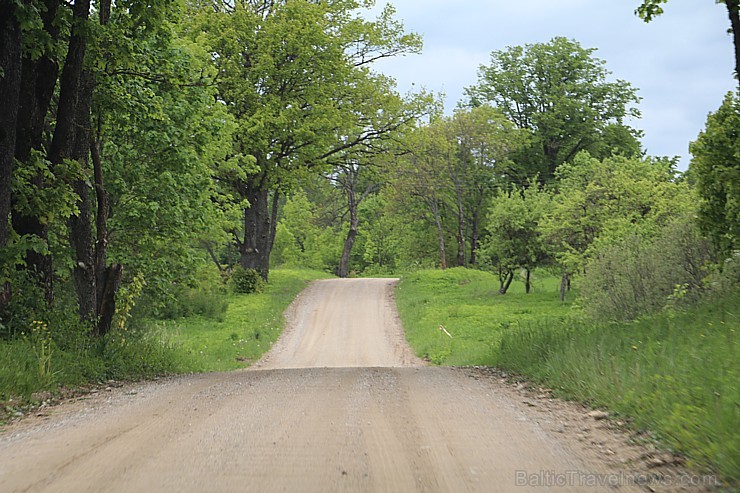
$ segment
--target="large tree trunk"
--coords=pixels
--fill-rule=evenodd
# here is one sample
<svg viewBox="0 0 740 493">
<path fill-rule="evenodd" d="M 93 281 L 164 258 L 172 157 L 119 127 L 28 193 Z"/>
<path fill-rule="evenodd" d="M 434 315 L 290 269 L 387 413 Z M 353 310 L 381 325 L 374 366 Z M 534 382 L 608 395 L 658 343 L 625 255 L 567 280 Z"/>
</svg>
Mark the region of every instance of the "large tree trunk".
<svg viewBox="0 0 740 493">
<path fill-rule="evenodd" d="M 240 264 L 244 269 L 256 269 L 266 281 L 269 275 L 269 259 L 273 236 L 273 229 L 271 223 L 271 216 L 268 204 L 269 200 L 269 190 L 260 177 L 254 177 L 248 184 L 245 195 L 250 204 L 244 211 L 244 233 L 243 240 L 238 242 L 240 257 Z"/>
<path fill-rule="evenodd" d="M 85 26 L 89 16 L 90 0 L 75 0 L 73 11 L 74 18 L 68 46 L 68 50 L 60 81 L 59 99 L 57 110 L 55 129 L 48 155 L 49 160 L 53 166 L 60 164 L 63 160 L 72 157 L 76 136 L 77 108 L 80 96 L 84 92 L 81 82 L 83 77 L 85 56 L 87 45 Z"/>
<path fill-rule="evenodd" d="M 32 150 L 41 150 L 46 120 L 58 75 L 58 63 L 48 53 L 35 60 L 28 57 L 23 57 L 22 68 L 22 80 L 17 127 L 17 137 L 15 151 L 15 159 L 21 163 L 26 163 L 30 160 Z M 26 254 L 25 262 L 27 271 L 31 272 L 44 291 L 47 304 L 52 305 L 54 298 L 52 255 L 38 253 L 30 249 Z M 13 228 L 20 235 L 33 235 L 46 242 L 48 238 L 48 226 L 36 216 L 25 211 L 12 210 Z M 58 24 L 56 20 L 59 4 L 58 0 L 46 0 L 44 4 L 46 9 L 41 12 L 45 32 L 55 41 L 58 37 Z M 34 188 L 43 189 L 46 185 L 42 171 L 32 179 Z"/>
<path fill-rule="evenodd" d="M 0 0 L 0 66 L 5 74 L 0 79 L 0 99 L 4 108 L 0 112 L 0 250 L 6 246 L 9 238 L 9 223 L 11 208 L 11 190 L 16 140 L 16 132 L 18 109 L 20 99 L 22 56 L 22 32 L 16 14 L 16 2 L 9 0 Z M 10 296 L 10 286 L 4 283 L 0 287 L 0 309 L 8 303 Z M 0 270 L 8 267 L 0 265 Z"/>
<path fill-rule="evenodd" d="M 98 278 L 100 274 L 98 270 L 98 262 L 91 224 L 91 216 L 95 211 L 90 195 L 90 191 L 86 180 L 76 180 L 73 184 L 73 189 L 79 198 L 78 205 L 79 212 L 76 216 L 72 216 L 69 221 L 70 241 L 75 257 L 74 278 L 78 299 L 80 316 L 83 320 L 95 323 L 97 332 L 98 306 Z M 92 81 L 87 73 L 83 73 L 81 82 L 75 122 L 74 144 L 70 158 L 79 162 L 83 169 L 87 169 L 89 161 L 90 143 L 90 115 L 92 91 Z"/>
<path fill-rule="evenodd" d="M 341 278 L 346 278 L 349 273 L 349 264 L 351 252 L 357 236 L 359 220 L 357 211 L 358 205 L 353 191 L 347 190 L 348 204 L 350 219 L 349 231 L 345 240 L 343 249 L 338 268 L 337 269 L 337 276 Z"/>
<path fill-rule="evenodd" d="M 66 58 L 60 81 L 59 101 L 57 106 L 56 125 L 49 152 L 49 160 L 54 168 L 65 159 L 78 160 L 83 166 L 88 163 L 90 122 L 90 110 L 93 84 L 91 79 L 85 77 L 84 63 L 87 44 L 85 26 L 89 16 L 90 0 L 75 0 L 73 11 L 73 20 Z M 75 263 L 73 274 L 78 300 L 80 317 L 94 325 L 97 321 L 97 296 L 94 247 L 90 222 L 91 204 L 87 183 L 81 179 L 72 184 L 73 189 L 80 199 L 78 204 L 79 214 L 69 219 L 70 243 L 74 252 Z"/>
<path fill-rule="evenodd" d="M 735 76 L 738 80 L 740 86 L 740 0 L 726 0 L 726 4 L 730 20 L 734 46 L 735 50 Z"/>
</svg>

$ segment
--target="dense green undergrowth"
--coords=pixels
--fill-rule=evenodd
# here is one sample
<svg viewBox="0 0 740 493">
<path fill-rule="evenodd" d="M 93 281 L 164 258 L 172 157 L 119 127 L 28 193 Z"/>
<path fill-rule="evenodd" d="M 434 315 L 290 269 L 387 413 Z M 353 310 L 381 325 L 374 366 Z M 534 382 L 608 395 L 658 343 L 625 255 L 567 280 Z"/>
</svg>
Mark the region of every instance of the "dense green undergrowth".
<svg viewBox="0 0 740 493">
<path fill-rule="evenodd" d="M 496 278 L 486 273 L 453 269 L 448 271 L 421 271 L 405 277 L 397 292 L 399 309 L 409 341 L 418 354 L 437 364 L 462 365 L 495 365 L 526 376 L 555 390 L 562 397 L 605 407 L 629 420 L 636 429 L 650 429 L 666 445 L 683 454 L 698 468 L 716 472 L 732 484 L 740 480 L 740 424 L 739 353 L 737 343 L 739 292 L 678 311 L 673 309 L 630 323 L 601 323 L 589 321 L 581 316 L 577 307 L 559 304 L 555 279 L 541 279 L 533 294 L 525 295 L 521 286 L 514 286 L 508 295 L 496 294 Z M 441 323 L 454 337 L 448 337 L 437 329 Z"/>
<path fill-rule="evenodd" d="M 49 392 L 53 394 L 63 387 L 72 387 L 111 380 L 134 380 L 153 377 L 158 375 L 187 371 L 194 365 L 190 357 L 167 339 L 166 334 L 137 328 L 116 331 L 102 338 L 90 337 L 74 322 L 65 327 L 63 320 L 56 319 L 52 322 L 33 321 L 27 333 L 23 333 L 9 340 L 0 340 L 0 421 L 3 413 L 2 402 L 11 407 L 32 403 L 41 398 L 34 395 L 40 392 Z"/>
<path fill-rule="evenodd" d="M 232 294 L 224 286 L 220 289 L 206 283 L 206 288 L 183 291 L 176 300 L 159 310 L 160 316 L 175 315 L 175 319 L 147 318 L 135 315 L 122 329 L 117 328 L 104 338 L 88 337 L 74 314 L 48 313 L 44 320 L 31 320 L 26 330 L 0 340 L 0 422 L 20 409 L 57 393 L 62 389 L 112 380 L 138 380 L 166 374 L 206 371 L 227 370 L 243 367 L 259 357 L 279 335 L 283 327 L 282 314 L 288 305 L 310 280 L 329 276 L 323 272 L 295 269 L 276 269 L 271 272 L 271 281 L 260 294 Z"/>
</svg>

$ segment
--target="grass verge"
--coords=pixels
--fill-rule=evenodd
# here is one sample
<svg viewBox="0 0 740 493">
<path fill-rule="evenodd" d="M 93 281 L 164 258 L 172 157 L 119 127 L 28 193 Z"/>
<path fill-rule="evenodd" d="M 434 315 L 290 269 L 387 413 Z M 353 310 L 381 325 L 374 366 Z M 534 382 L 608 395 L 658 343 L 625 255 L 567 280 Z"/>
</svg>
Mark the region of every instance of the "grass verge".
<svg viewBox="0 0 740 493">
<path fill-rule="evenodd" d="M 606 408 L 630 421 L 635 428 L 651 430 L 666 445 L 687 457 L 694 467 L 719 474 L 727 483 L 737 484 L 740 479 L 740 375 L 737 336 L 739 321 L 740 292 L 681 311 L 668 310 L 632 323 L 598 323 L 585 320 L 575 306 L 559 303 L 557 279 L 540 279 L 533 294 L 523 294 L 523 286 L 514 284 L 507 295 L 497 295 L 497 280 L 488 273 L 452 269 L 445 271 L 422 271 L 405 276 L 397 291 L 399 311 L 410 343 L 416 352 L 436 364 L 498 366 L 525 376 L 556 391 L 559 396 Z M 454 337 L 448 337 L 437 328 L 442 324 Z"/>
<path fill-rule="evenodd" d="M 548 276 L 534 276 L 534 287 L 530 294 L 524 293 L 524 283 L 514 282 L 506 295 L 499 295 L 499 284 L 496 277 L 486 272 L 460 268 L 444 270 L 422 270 L 404 276 L 397 289 L 397 304 L 408 340 L 417 355 L 435 364 L 448 365 L 495 365 L 499 343 L 503 334 L 525 323 L 546 318 L 564 318 L 570 311 L 570 302 L 563 303 L 559 302 L 559 280 Z M 452 337 L 439 330 L 442 325 Z M 572 292 L 567 299 L 575 298 Z"/>
<path fill-rule="evenodd" d="M 159 331 L 170 335 L 170 340 L 179 346 L 190 355 L 195 365 L 192 371 L 226 371 L 245 367 L 258 359 L 269 349 L 282 332 L 284 325 L 283 313 L 295 297 L 312 280 L 332 277 L 327 273 L 313 270 L 278 268 L 270 271 L 270 280 L 262 293 L 242 294 L 228 294 L 228 307 L 223 315 L 215 319 L 197 315 L 186 317 L 173 321 L 163 321 L 153 322 Z"/>
<path fill-rule="evenodd" d="M 114 331 L 101 340 L 86 335 L 75 314 L 56 313 L 48 316 L 52 321 L 34 320 L 26 331 L 11 339 L 0 341 L 0 424 L 45 400 L 55 400 L 55 396 L 69 394 L 68 389 L 115 380 L 131 381 L 169 374 L 203 371 L 229 370 L 244 367 L 261 356 L 280 335 L 284 322 L 282 314 L 293 299 L 312 279 L 331 277 L 323 272 L 294 269 L 276 269 L 271 272 L 271 281 L 262 293 L 245 295 L 223 294 L 216 296 L 190 293 L 185 301 L 187 310 L 177 309 L 178 313 L 191 313 L 191 315 L 168 321 L 135 321 L 130 328 Z M 208 302 L 208 307 L 195 306 Z"/>
<path fill-rule="evenodd" d="M 707 302 L 681 312 L 665 312 L 628 324 L 601 324 L 575 320 L 568 323 L 554 322 L 530 324 L 503 336 L 497 362 L 499 366 L 524 374 L 558 391 L 560 395 L 607 408 L 631 419 L 635 427 L 654 431 L 663 443 L 686 456 L 695 467 L 719 472 L 729 482 L 737 483 L 740 479 L 740 390 L 739 352 L 737 342 L 739 295 L 735 294 L 724 299 Z"/>
</svg>

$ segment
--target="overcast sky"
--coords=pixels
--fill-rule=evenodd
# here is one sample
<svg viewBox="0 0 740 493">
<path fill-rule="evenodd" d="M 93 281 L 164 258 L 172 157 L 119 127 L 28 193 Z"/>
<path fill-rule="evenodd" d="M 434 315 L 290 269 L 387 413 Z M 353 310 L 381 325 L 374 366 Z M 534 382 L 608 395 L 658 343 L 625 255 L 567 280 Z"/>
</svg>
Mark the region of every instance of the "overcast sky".
<svg viewBox="0 0 740 493">
<path fill-rule="evenodd" d="M 379 62 L 376 69 L 396 79 L 401 93 L 421 87 L 431 91 L 446 93 L 445 109 L 450 112 L 463 97 L 463 89 L 476 83 L 478 67 L 490 62 L 490 53 L 507 47 L 548 41 L 557 35 L 575 39 L 585 48 L 598 48 L 593 56 L 605 60 L 612 77 L 628 81 L 639 91 L 642 118 L 631 125 L 644 131 L 643 143 L 651 156 L 681 156 L 680 169 L 686 169 L 689 161 L 688 145 L 703 128 L 708 114 L 718 108 L 726 92 L 736 87 L 733 77 L 734 57 L 726 8 L 710 0 L 670 0 L 663 15 L 647 25 L 633 14 L 640 0 L 390 0 L 407 30 L 422 34 L 424 41 L 423 54 Z M 387 0 L 378 0 L 378 6 L 386 5 Z"/>
</svg>

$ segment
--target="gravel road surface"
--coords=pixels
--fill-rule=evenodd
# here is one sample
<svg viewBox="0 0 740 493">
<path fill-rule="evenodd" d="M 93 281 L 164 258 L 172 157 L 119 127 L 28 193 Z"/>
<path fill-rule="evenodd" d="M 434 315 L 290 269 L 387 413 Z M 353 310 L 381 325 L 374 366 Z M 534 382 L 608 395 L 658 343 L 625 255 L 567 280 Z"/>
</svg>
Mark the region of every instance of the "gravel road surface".
<svg viewBox="0 0 740 493">
<path fill-rule="evenodd" d="M 109 389 L 54 407 L 48 414 L 21 421 L 0 434 L 0 492 L 326 492 L 335 491 L 406 492 L 647 491 L 630 483 L 642 450 L 626 445 L 625 439 L 582 411 L 546 397 L 527 396 L 494 374 L 478 370 L 431 367 L 415 357 L 406 344 L 391 293 L 395 280 L 384 279 L 320 280 L 305 290 L 288 311 L 289 326 L 270 352 L 249 370 L 179 377 Z M 659 491 L 677 491 L 681 488 L 662 488 L 655 481 L 651 487 Z"/>
</svg>

